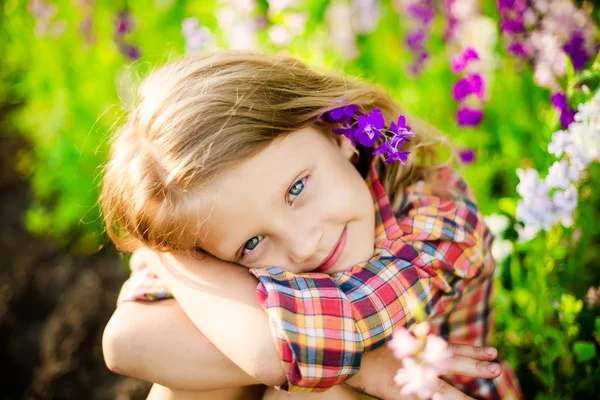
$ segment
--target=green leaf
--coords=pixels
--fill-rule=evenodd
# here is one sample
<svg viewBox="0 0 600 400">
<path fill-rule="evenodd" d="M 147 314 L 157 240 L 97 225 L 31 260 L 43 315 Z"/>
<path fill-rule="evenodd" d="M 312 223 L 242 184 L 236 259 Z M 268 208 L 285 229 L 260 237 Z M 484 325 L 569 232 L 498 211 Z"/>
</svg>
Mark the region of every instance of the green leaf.
<svg viewBox="0 0 600 400">
<path fill-rule="evenodd" d="M 517 201 L 515 198 L 509 197 L 505 197 L 498 200 L 498 205 L 500 209 L 501 210 L 506 213 L 515 218 L 517 206 Z"/>
<path fill-rule="evenodd" d="M 583 362 L 588 361 L 595 358 L 596 354 L 596 348 L 594 344 L 590 342 L 584 341 L 576 341 L 573 346 L 573 350 L 578 362 Z"/>
</svg>

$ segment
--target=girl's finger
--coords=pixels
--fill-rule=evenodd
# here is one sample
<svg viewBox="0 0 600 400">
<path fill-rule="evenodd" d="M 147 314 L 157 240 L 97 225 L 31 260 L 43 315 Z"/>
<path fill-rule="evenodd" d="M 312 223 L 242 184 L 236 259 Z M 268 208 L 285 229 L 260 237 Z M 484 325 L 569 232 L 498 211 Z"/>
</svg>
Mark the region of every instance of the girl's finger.
<svg viewBox="0 0 600 400">
<path fill-rule="evenodd" d="M 441 379 L 438 379 L 439 383 L 438 392 L 444 400 L 476 400 L 468 396 Z"/>
<path fill-rule="evenodd" d="M 478 360 L 494 360 L 498 356 L 498 352 L 494 347 L 484 346 L 477 347 L 466 345 L 461 344 L 449 343 L 449 348 L 452 353 L 460 356 L 472 358 Z"/>
<path fill-rule="evenodd" d="M 500 375 L 502 371 L 501 365 L 497 363 L 480 360 L 475 360 L 472 358 L 454 354 L 447 366 L 447 370 L 442 373 L 442 375 L 461 375 L 476 378 L 494 378 Z"/>
</svg>

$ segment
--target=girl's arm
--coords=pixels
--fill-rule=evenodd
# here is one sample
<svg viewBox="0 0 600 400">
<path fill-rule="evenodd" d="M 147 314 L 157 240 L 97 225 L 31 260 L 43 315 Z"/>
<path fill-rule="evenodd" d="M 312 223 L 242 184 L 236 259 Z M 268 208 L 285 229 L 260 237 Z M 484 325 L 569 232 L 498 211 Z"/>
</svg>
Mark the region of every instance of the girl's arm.
<svg viewBox="0 0 600 400">
<path fill-rule="evenodd" d="M 189 319 L 175 300 L 171 299 L 149 303 L 139 302 L 123 302 L 116 310 L 105 329 L 103 337 L 103 351 L 106 364 L 113 372 L 157 383 L 173 389 L 195 391 L 206 391 L 261 383 L 243 371 L 212 344 L 196 327 Z"/>
<path fill-rule="evenodd" d="M 256 298 L 255 291 L 258 281 L 245 268 L 207 256 L 203 261 L 169 253 L 160 253 L 144 248 L 136 251 L 138 257 L 144 258 L 150 267 L 169 289 L 187 316 L 209 341 L 220 351 L 256 381 L 272 386 L 284 384 L 286 378 L 280 358 L 274 343 L 267 315 Z"/>
</svg>

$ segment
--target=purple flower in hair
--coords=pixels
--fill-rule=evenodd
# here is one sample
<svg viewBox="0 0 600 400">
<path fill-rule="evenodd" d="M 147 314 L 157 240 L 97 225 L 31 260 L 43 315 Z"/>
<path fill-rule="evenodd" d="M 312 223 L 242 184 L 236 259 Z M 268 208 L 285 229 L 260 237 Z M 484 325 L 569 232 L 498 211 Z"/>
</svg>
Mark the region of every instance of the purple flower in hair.
<svg viewBox="0 0 600 400">
<path fill-rule="evenodd" d="M 359 108 L 355 104 L 351 104 L 345 106 L 336 108 L 329 111 L 324 114 L 322 118 L 328 123 L 345 122 L 350 122 L 350 121 L 354 115 L 359 113 Z"/>
<path fill-rule="evenodd" d="M 400 151 L 400 149 L 404 143 L 409 141 L 405 136 L 414 136 L 413 132 L 408 132 L 410 135 L 403 133 L 397 133 L 389 139 L 384 141 L 378 148 L 373 151 L 373 155 L 383 154 L 385 156 L 384 161 L 388 163 L 393 163 L 393 161 L 400 161 L 402 165 L 406 165 L 407 157 L 410 152 L 404 152 Z"/>
<path fill-rule="evenodd" d="M 362 146 L 370 147 L 381 137 L 382 133 L 380 132 L 385 126 L 385 121 L 379 108 L 375 108 L 368 115 L 360 115 L 358 118 L 358 128 L 354 134 L 355 137 Z"/>
<path fill-rule="evenodd" d="M 408 137 L 415 137 L 407 124 L 405 116 L 399 116 L 397 122 L 391 122 L 389 129 L 386 129 L 385 122 L 381 109 L 375 108 L 366 115 L 360 113 L 358 107 L 354 103 L 346 106 L 336 108 L 322 114 L 321 119 L 329 123 L 339 124 L 343 127 L 337 127 L 332 130 L 333 133 L 343 135 L 348 138 L 353 146 L 356 146 L 356 141 L 366 147 L 373 147 L 378 140 L 382 137 L 382 143 L 377 149 L 373 151 L 373 155 L 383 154 L 385 162 L 390 163 L 394 161 L 399 161 L 405 166 L 409 152 L 405 152 L 401 151 L 404 143 L 409 142 Z"/>
</svg>

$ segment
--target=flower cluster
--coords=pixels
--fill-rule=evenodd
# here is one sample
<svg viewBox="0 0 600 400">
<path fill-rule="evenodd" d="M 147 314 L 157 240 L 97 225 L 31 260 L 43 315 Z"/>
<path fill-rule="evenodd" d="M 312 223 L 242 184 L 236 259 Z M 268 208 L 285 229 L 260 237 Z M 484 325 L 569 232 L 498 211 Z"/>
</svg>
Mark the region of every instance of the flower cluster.
<svg viewBox="0 0 600 400">
<path fill-rule="evenodd" d="M 515 56 L 524 60 L 534 66 L 534 80 L 539 85 L 557 92 L 562 90 L 558 78 L 563 77 L 567 71 L 567 59 L 576 71 L 582 70 L 586 65 L 591 57 L 597 54 L 599 48 L 597 43 L 594 23 L 590 17 L 591 9 L 586 3 L 579 9 L 572 0 L 498 0 L 498 6 L 501 19 L 500 23 L 504 38 L 507 51 Z M 572 120 L 572 111 L 567 107 L 561 108 L 559 99 L 555 99 L 556 92 L 553 96 L 553 103 L 561 112 L 561 123 L 564 130 Z"/>
<path fill-rule="evenodd" d="M 186 40 L 185 47 L 186 54 L 197 54 L 205 51 L 214 49 L 216 46 L 216 40 L 208 27 L 204 26 L 200 26 L 198 18 L 194 17 L 190 17 L 185 19 L 182 23 L 182 34 Z"/>
<path fill-rule="evenodd" d="M 271 25 L 268 30 L 268 37 L 273 43 L 279 46 L 284 46 L 288 45 L 298 36 L 304 34 L 306 25 L 309 17 L 308 13 L 303 11 L 292 11 L 299 7 L 299 0 L 268 0 L 268 14 Z"/>
<path fill-rule="evenodd" d="M 80 9 L 82 15 L 82 19 L 78 26 L 78 30 L 83 36 L 86 43 L 91 46 L 97 42 L 97 38 L 92 29 L 94 18 L 94 10 L 96 5 L 94 0 L 80 0 L 78 1 Z"/>
<path fill-rule="evenodd" d="M 424 43 L 428 38 L 432 29 L 432 23 L 436 13 L 436 9 L 432 0 L 395 0 L 394 5 L 397 11 L 407 16 L 413 28 L 408 30 L 409 32 L 406 38 L 406 43 L 411 51 L 415 54 L 415 58 L 409 69 L 411 74 L 415 76 L 420 75 L 425 63 L 429 58 L 429 53 Z"/>
<path fill-rule="evenodd" d="M 405 397 L 414 395 L 422 399 L 437 398 L 441 395 L 436 392 L 439 387 L 437 378 L 446 371 L 452 355 L 446 342 L 438 336 L 430 335 L 430 326 L 428 322 L 424 321 L 414 325 L 412 334 L 407 328 L 401 328 L 395 331 L 389 345 L 396 358 L 402 360 L 402 367 L 397 372 L 394 379 L 397 385 L 401 386 L 400 394 Z"/>
<path fill-rule="evenodd" d="M 381 143 L 373 152 L 374 155 L 380 154 L 384 155 L 384 161 L 388 163 L 399 161 L 402 165 L 406 165 L 407 157 L 411 152 L 401 151 L 404 144 L 410 142 L 409 137 L 414 137 L 414 134 L 406 124 L 406 120 L 404 116 L 399 116 L 397 123 L 393 121 L 387 129 L 384 118 L 380 108 L 375 108 L 366 115 L 360 114 L 358 106 L 354 104 L 350 104 L 345 106 L 333 109 L 323 114 L 321 117 L 325 122 L 332 123 L 339 123 L 343 127 L 333 129 L 333 133 L 339 134 L 343 135 L 350 140 L 352 146 L 356 147 L 356 142 L 366 147 L 374 147 L 377 142 L 381 139 Z"/>
<path fill-rule="evenodd" d="M 483 15 L 480 2 L 473 0 L 445 0 L 444 14 L 447 21 L 447 28 L 445 37 L 448 47 L 454 55 L 451 60 L 451 70 L 454 74 L 461 75 L 453 87 L 453 97 L 460 104 L 456 116 L 459 127 L 478 126 L 483 118 L 483 106 L 489 97 L 486 89 L 490 86 L 497 63 L 494 49 L 497 41 L 497 32 L 496 23 L 490 18 Z"/>
<path fill-rule="evenodd" d="M 480 124 L 483 117 L 483 113 L 481 109 L 468 107 L 465 101 L 474 97 L 483 102 L 485 88 L 483 77 L 478 73 L 470 73 L 456 81 L 452 90 L 454 98 L 461 106 L 457 112 L 457 121 L 459 126 L 476 126 Z M 479 56 L 473 48 L 469 47 L 455 57 L 452 61 L 452 68 L 453 72 L 458 73 L 462 72 L 471 61 L 479 60 Z"/>
<path fill-rule="evenodd" d="M 512 241 L 501 238 L 508 227 L 509 223 L 509 219 L 505 215 L 493 214 L 483 218 L 494 238 L 491 249 L 492 256 L 497 264 L 501 264 L 513 251 L 514 247 Z M 500 269 L 496 269 L 496 273 L 500 273 Z"/>
<path fill-rule="evenodd" d="M 217 3 L 218 11 L 216 14 L 218 26 L 225 37 L 228 49 L 249 50 L 254 50 L 258 49 L 257 32 L 267 24 L 263 16 L 256 16 L 257 4 L 257 0 L 219 0 Z"/>
<path fill-rule="evenodd" d="M 38 38 L 48 35 L 48 34 L 56 38 L 62 35 L 66 29 L 66 20 L 56 20 L 57 9 L 55 4 L 50 4 L 43 0 L 30 0 L 28 4 L 28 8 L 31 14 L 35 19 L 35 33 Z"/>
<path fill-rule="evenodd" d="M 125 35 L 132 32 L 134 28 L 134 23 L 133 18 L 127 10 L 117 12 L 117 16 L 115 22 L 115 26 L 114 39 L 118 46 L 121 53 L 122 54 L 132 60 L 136 60 L 140 58 L 140 52 L 138 48 L 126 42 Z"/>
<path fill-rule="evenodd" d="M 573 222 L 573 215 L 578 203 L 578 192 L 576 188 L 582 173 L 589 164 L 595 161 L 600 161 L 600 90 L 590 101 L 578 106 L 578 111 L 574 116 L 574 121 L 568 127 L 567 131 L 561 130 L 554 133 L 547 150 L 558 158 L 562 158 L 551 166 L 545 179 L 540 179 L 535 169 L 517 170 L 520 181 L 517 190 L 522 199 L 518 202 L 516 218 L 524 223 L 524 227 L 517 226 L 521 242 L 532 239 L 541 229 L 548 230 L 556 223 L 560 221 L 565 227 L 570 227 Z"/>
</svg>

